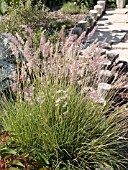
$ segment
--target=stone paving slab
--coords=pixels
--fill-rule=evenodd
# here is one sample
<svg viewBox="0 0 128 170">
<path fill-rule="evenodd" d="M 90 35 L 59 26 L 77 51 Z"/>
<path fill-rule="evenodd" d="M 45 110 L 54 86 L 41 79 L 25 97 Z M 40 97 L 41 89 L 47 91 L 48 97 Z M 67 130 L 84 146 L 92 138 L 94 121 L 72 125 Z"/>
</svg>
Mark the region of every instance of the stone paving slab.
<svg viewBox="0 0 128 170">
<path fill-rule="evenodd" d="M 107 14 L 124 14 L 128 13 L 128 9 L 127 8 L 124 8 L 120 9 L 108 9 L 104 12 Z"/>
<path fill-rule="evenodd" d="M 117 61 L 124 61 L 128 62 L 128 9 L 117 9 L 115 10 L 111 9 L 104 12 L 106 13 L 97 23 L 98 27 L 96 32 L 93 37 L 94 38 L 98 38 L 98 40 L 103 41 L 103 37 L 105 38 L 106 36 L 107 40 L 107 44 L 108 42 L 110 44 L 112 48 L 111 52 L 118 53 L 119 53 L 119 57 Z M 111 44 L 112 42 L 112 46 Z"/>
<path fill-rule="evenodd" d="M 102 29 L 106 31 L 116 31 L 120 32 L 118 31 L 122 32 L 120 31 L 124 32 L 128 32 L 128 14 L 117 14 L 109 15 L 105 14 L 102 18 L 98 20 L 97 24 L 99 29 Z"/>
<path fill-rule="evenodd" d="M 105 14 L 109 14 L 110 15 L 114 14 L 115 10 L 116 9 L 107 9 L 105 12 Z"/>
<path fill-rule="evenodd" d="M 124 8 L 120 8 L 122 9 L 117 9 L 113 12 L 116 14 L 124 14 L 128 13 L 128 9 Z"/>
<path fill-rule="evenodd" d="M 116 53 L 120 54 L 119 55 L 118 59 L 116 60 L 119 61 L 124 61 L 128 62 L 128 49 L 122 50 L 124 49 L 114 49 L 116 50 L 111 50 L 111 52 Z"/>
<path fill-rule="evenodd" d="M 114 23 L 114 24 L 109 26 L 109 29 L 112 30 L 116 30 L 121 31 L 128 32 L 128 23 Z"/>
<path fill-rule="evenodd" d="M 118 61 L 124 61 L 128 62 L 128 56 L 126 56 L 122 54 L 121 54 L 117 60 Z"/>
<path fill-rule="evenodd" d="M 98 20 L 99 21 L 105 21 L 112 17 L 114 15 L 105 14 L 102 16 L 103 17 Z"/>
<path fill-rule="evenodd" d="M 104 30 L 99 28 L 100 29 L 97 29 L 93 36 L 90 38 L 88 42 L 92 43 L 92 41 L 93 43 L 95 39 L 98 39 L 98 41 L 102 41 L 106 39 L 106 42 L 109 43 L 118 43 L 122 41 L 126 34 L 127 33 L 122 33 L 118 32 L 116 33 L 112 33 L 112 32 L 108 30 Z"/>
<path fill-rule="evenodd" d="M 115 14 L 110 17 L 109 15 L 108 22 L 115 23 L 128 23 L 128 15 L 124 14 Z"/>
<path fill-rule="evenodd" d="M 114 49 L 128 49 L 128 43 L 124 42 L 121 42 L 117 44 L 113 44 L 112 47 Z M 128 54 L 127 53 L 127 55 L 128 55 Z"/>
<path fill-rule="evenodd" d="M 128 23 L 122 23 L 124 22 L 120 23 L 122 22 L 118 23 L 118 21 L 116 24 L 116 22 L 112 24 L 112 22 L 107 21 L 109 22 L 103 22 L 101 21 L 97 23 L 98 28 L 110 31 L 114 31 L 115 30 L 117 32 L 128 32 Z"/>
</svg>

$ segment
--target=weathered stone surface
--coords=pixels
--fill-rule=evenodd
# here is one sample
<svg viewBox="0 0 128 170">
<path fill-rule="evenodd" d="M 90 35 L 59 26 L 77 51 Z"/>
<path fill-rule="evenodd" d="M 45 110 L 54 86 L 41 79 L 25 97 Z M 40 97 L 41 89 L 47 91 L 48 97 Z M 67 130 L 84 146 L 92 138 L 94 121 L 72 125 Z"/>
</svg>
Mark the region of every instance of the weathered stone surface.
<svg viewBox="0 0 128 170">
<path fill-rule="evenodd" d="M 85 19 L 88 23 L 88 26 L 89 28 L 93 26 L 95 21 L 94 20 L 92 16 L 89 15 L 85 17 Z"/>
<path fill-rule="evenodd" d="M 124 38 L 122 42 L 124 42 L 128 43 L 128 34 L 126 34 L 126 36 Z"/>
<path fill-rule="evenodd" d="M 16 60 L 14 55 L 13 54 L 12 50 L 11 50 L 10 46 L 12 43 L 7 37 L 7 35 L 5 34 L 0 33 L 0 90 L 5 90 L 3 89 L 7 88 L 7 86 L 9 82 L 9 76 L 14 73 L 16 69 L 15 60 Z"/>
<path fill-rule="evenodd" d="M 128 23 L 128 15 L 120 14 L 116 14 L 112 15 L 109 19 L 109 22 L 116 23 Z"/>
<path fill-rule="evenodd" d="M 72 33 L 74 34 L 78 34 L 76 35 L 80 36 L 82 32 L 82 28 L 81 27 L 77 27 L 77 26 L 73 28 Z"/>
<path fill-rule="evenodd" d="M 104 11 L 106 3 L 106 1 L 102 0 L 103 1 L 100 0 L 96 2 L 98 3 L 97 4 L 102 6 L 103 7 L 103 11 Z"/>
<path fill-rule="evenodd" d="M 110 84 L 106 83 L 99 83 L 98 86 L 97 91 L 99 96 L 104 97 L 105 97 L 107 91 L 108 92 L 111 88 L 112 86 Z"/>
<path fill-rule="evenodd" d="M 96 5 L 93 7 L 95 8 L 93 9 L 98 11 L 98 17 L 100 17 L 101 16 L 103 11 L 103 7 L 100 5 Z"/>
<path fill-rule="evenodd" d="M 127 56 L 123 56 L 123 54 L 121 54 L 118 59 L 118 61 L 126 61 L 128 64 L 128 54 Z"/>
<path fill-rule="evenodd" d="M 116 30 L 120 31 L 121 33 L 121 31 L 124 32 L 128 32 L 128 23 L 113 23 L 113 24 L 109 26 L 109 28 L 111 31 Z"/>
<path fill-rule="evenodd" d="M 120 43 L 112 45 L 112 48 L 115 49 L 123 49 L 121 50 L 126 49 L 128 50 L 128 43 L 122 42 L 120 42 Z M 128 54 L 127 53 L 127 55 L 128 55 Z"/>
<path fill-rule="evenodd" d="M 86 21 L 81 21 L 79 22 L 78 23 L 78 27 L 81 27 L 83 31 L 87 31 L 88 27 L 88 22 Z"/>
<path fill-rule="evenodd" d="M 124 49 L 126 50 L 120 49 L 115 49 L 117 50 L 112 50 L 112 52 L 115 52 L 119 53 L 119 58 L 118 56 L 117 61 L 124 61 L 128 62 L 128 50 Z"/>
<path fill-rule="evenodd" d="M 127 33 L 114 33 L 107 31 L 103 29 L 97 29 L 93 36 L 91 37 L 89 41 L 90 43 L 94 42 L 95 39 L 98 39 L 98 41 L 104 41 L 106 38 L 106 42 L 109 43 L 113 43 L 113 42 L 117 43 L 121 42 L 124 37 L 126 34 Z"/>
<path fill-rule="evenodd" d="M 113 14 L 124 14 L 128 13 L 128 9 L 126 8 L 122 8 L 124 9 L 107 9 L 105 12 L 105 13 L 110 15 Z"/>
<path fill-rule="evenodd" d="M 115 9 L 115 11 L 113 11 L 115 15 L 116 14 L 124 14 L 128 13 L 128 9 L 124 8 L 125 9 Z"/>
<path fill-rule="evenodd" d="M 108 59 L 112 62 L 113 62 L 119 57 L 119 53 L 117 52 L 113 52 L 110 50 L 111 51 L 107 51 L 107 55 L 106 55 Z"/>
<path fill-rule="evenodd" d="M 111 61 L 107 61 L 105 62 L 100 62 L 99 64 L 101 69 L 105 69 L 111 65 Z"/>
<path fill-rule="evenodd" d="M 113 10 L 107 10 L 105 15 L 101 18 L 100 18 L 96 24 L 98 27 L 97 29 L 90 39 L 91 40 L 85 39 L 86 44 L 90 44 L 94 42 L 95 39 L 98 39 L 99 45 L 104 44 L 106 49 L 111 51 L 107 51 L 106 53 L 107 54 L 103 53 L 103 57 L 105 55 L 108 61 L 99 64 L 101 71 L 99 71 L 98 84 L 99 82 L 97 91 L 100 98 L 103 102 L 101 103 L 104 103 L 106 99 L 106 94 L 112 90 L 114 90 L 112 85 L 110 84 L 114 82 L 116 86 L 119 83 L 120 90 L 122 88 L 128 88 L 128 36 L 128 13 L 128 9 L 115 9 L 117 10 L 111 9 Z M 119 101 L 115 100 L 115 104 L 119 103 L 122 101 L 124 101 L 124 97 L 122 97 L 118 100 Z M 119 79 L 125 75 L 126 78 L 125 81 L 122 78 L 121 81 Z M 128 100 L 125 100 L 125 102 L 122 102 L 121 105 L 126 104 Z M 106 42 L 104 41 L 105 39 L 106 37 Z"/>
<path fill-rule="evenodd" d="M 111 16 L 112 15 L 104 14 L 102 18 L 99 19 L 99 21 L 104 21 L 108 20 Z"/>
<path fill-rule="evenodd" d="M 2 65 L 2 67 L 0 69 L 0 81 L 1 81 L 7 77 L 8 77 L 12 74 L 11 73 L 15 71 L 15 64 L 12 64 L 8 62 L 4 61 L 0 61 L 0 65 Z"/>
<path fill-rule="evenodd" d="M 114 9 L 110 8 L 112 9 L 107 9 L 105 10 L 105 14 L 112 15 L 115 13 L 115 9 Z"/>
<path fill-rule="evenodd" d="M 96 21 L 98 17 L 97 14 L 98 16 L 98 11 L 96 10 L 91 10 L 89 12 L 91 17 L 92 16 L 94 19 Z"/>
</svg>

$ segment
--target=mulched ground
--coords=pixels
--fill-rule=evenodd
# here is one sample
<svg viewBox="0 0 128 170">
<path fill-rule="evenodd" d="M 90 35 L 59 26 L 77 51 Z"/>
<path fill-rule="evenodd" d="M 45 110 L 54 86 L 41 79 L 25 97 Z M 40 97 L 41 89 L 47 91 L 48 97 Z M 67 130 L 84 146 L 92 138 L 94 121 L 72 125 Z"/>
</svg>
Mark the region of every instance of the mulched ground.
<svg viewBox="0 0 128 170">
<path fill-rule="evenodd" d="M 51 18 L 56 20 L 57 21 L 61 22 L 64 21 L 62 22 L 69 20 L 67 21 L 71 21 L 73 25 L 76 25 L 80 20 L 84 20 L 86 15 L 87 14 L 64 14 L 59 10 L 55 11 L 49 13 Z"/>
</svg>

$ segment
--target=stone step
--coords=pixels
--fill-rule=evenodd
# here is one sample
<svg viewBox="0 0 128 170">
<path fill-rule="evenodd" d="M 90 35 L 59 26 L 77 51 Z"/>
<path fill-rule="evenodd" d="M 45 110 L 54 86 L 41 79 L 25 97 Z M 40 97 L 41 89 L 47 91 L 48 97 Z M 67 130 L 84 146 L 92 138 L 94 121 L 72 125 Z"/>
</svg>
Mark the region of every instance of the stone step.
<svg viewBox="0 0 128 170">
<path fill-rule="evenodd" d="M 109 28 L 111 31 L 116 30 L 117 30 L 121 32 L 128 32 L 128 23 L 114 23 L 110 25 Z"/>
<path fill-rule="evenodd" d="M 110 18 L 109 16 L 108 22 L 117 23 L 128 23 L 128 15 L 120 14 L 116 14 L 112 15 Z"/>
<path fill-rule="evenodd" d="M 98 11 L 98 16 L 99 18 L 102 14 L 103 10 L 103 6 L 99 5 L 95 5 L 94 7 L 95 8 L 93 9 Z"/>
<path fill-rule="evenodd" d="M 98 41 L 104 41 L 106 38 L 106 42 L 109 43 L 117 43 L 121 42 L 126 35 L 126 33 L 122 32 L 124 33 L 120 32 L 122 33 L 118 32 L 116 33 L 110 32 L 108 29 L 107 31 L 103 29 L 98 28 L 91 38 L 88 40 L 90 43 L 94 42 L 95 39 L 98 39 Z M 84 38 L 87 39 L 87 38 L 88 37 Z"/>
<path fill-rule="evenodd" d="M 124 42 L 121 42 L 117 44 L 113 44 L 112 47 L 114 49 L 123 49 L 121 50 L 126 49 L 128 50 L 128 43 Z M 127 55 L 128 55 L 128 54 L 127 53 Z"/>
<path fill-rule="evenodd" d="M 107 14 L 124 14 L 128 13 L 128 9 L 127 8 L 124 8 L 120 9 L 108 9 L 104 12 Z"/>
<path fill-rule="evenodd" d="M 92 18 L 96 21 L 98 17 L 98 11 L 96 10 L 90 10 L 89 13 L 91 17 L 94 17 Z"/>
<path fill-rule="evenodd" d="M 117 61 L 124 61 L 128 62 L 128 48 L 127 50 L 125 49 L 126 50 L 121 49 L 117 49 L 115 50 L 111 50 L 111 52 L 116 53 L 120 54 L 119 55 L 119 58 L 118 56 Z"/>
</svg>

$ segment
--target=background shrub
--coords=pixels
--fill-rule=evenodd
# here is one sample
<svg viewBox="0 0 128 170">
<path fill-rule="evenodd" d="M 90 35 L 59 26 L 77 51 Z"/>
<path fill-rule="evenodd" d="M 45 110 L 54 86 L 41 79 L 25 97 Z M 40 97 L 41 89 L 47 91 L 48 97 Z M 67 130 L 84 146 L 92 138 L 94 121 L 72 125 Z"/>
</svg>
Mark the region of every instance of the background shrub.
<svg viewBox="0 0 128 170">
<path fill-rule="evenodd" d="M 41 1 L 35 0 L 22 0 L 24 1 L 18 0 L 0 0 L 0 14 L 3 14 L 8 11 L 8 6 L 14 6 L 18 5 L 22 3 L 25 5 L 26 4 L 31 4 L 32 6 L 33 7 L 41 2 L 43 4 L 49 7 L 61 6 L 66 3 L 69 2 L 76 2 L 79 7 L 81 7 L 82 4 L 89 8 L 93 7 L 96 3 L 96 1 L 92 0 L 75 0 L 77 1 L 73 0 L 69 1 L 70 0 L 53 0 L 55 1 L 51 0 L 39 0 Z"/>
</svg>

